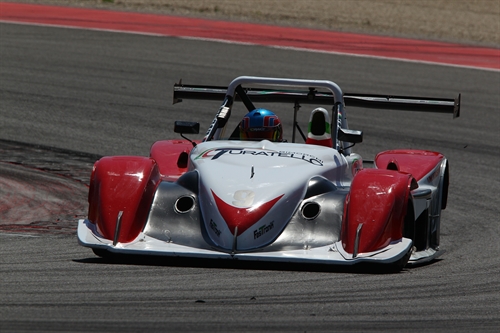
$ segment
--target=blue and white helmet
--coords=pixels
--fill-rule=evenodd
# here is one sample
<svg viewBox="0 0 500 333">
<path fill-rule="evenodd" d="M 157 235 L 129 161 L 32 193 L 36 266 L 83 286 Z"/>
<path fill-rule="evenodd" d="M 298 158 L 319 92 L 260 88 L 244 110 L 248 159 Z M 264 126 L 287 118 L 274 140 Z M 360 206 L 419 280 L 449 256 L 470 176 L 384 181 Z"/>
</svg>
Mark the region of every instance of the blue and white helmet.
<svg viewBox="0 0 500 333">
<path fill-rule="evenodd" d="M 266 109 L 255 109 L 244 116 L 239 126 L 240 132 L 240 139 L 245 140 L 266 140 L 278 142 L 282 141 L 282 126 L 280 120 L 273 112 Z"/>
</svg>

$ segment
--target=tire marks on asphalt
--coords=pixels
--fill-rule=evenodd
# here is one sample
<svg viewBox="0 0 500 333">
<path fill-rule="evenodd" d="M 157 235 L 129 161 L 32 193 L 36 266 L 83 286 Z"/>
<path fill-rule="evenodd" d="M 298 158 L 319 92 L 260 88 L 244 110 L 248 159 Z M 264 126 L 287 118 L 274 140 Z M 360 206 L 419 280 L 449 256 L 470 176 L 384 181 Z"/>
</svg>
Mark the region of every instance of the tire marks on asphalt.
<svg viewBox="0 0 500 333">
<path fill-rule="evenodd" d="M 89 178 L 93 163 L 99 156 L 90 154 L 86 154 L 59 149 L 10 141 L 0 140 L 0 156 L 2 156 L 0 164 L 0 222 L 0 231 L 7 232 L 64 233 L 75 233 L 78 219 L 86 217 L 87 212 L 87 198 Z"/>
</svg>

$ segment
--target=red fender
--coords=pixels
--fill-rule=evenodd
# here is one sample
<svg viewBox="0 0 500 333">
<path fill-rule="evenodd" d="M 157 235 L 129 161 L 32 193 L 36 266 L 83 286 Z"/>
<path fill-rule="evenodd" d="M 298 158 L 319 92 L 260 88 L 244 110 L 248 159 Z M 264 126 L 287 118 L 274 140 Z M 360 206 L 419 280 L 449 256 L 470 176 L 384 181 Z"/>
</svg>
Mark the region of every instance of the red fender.
<svg viewBox="0 0 500 333">
<path fill-rule="evenodd" d="M 117 219 L 119 212 L 123 211 L 118 242 L 129 242 L 136 238 L 143 228 L 145 224 L 153 197 L 160 180 L 159 170 L 154 160 L 146 157 L 128 156 L 114 156 L 112 157 L 105 157 L 96 162 L 92 172 L 89 193 L 89 220 L 97 225 L 99 231 L 104 238 L 114 240 Z"/>
<path fill-rule="evenodd" d="M 399 171 L 412 174 L 415 179 L 419 181 L 433 169 L 444 157 L 441 153 L 422 150 L 391 150 L 379 153 L 375 158 L 375 163 L 378 169 L 396 169 Z"/>
<path fill-rule="evenodd" d="M 358 172 L 352 181 L 350 192 L 346 198 L 344 212 L 341 236 L 342 245 L 348 253 L 363 253 L 376 251 L 388 246 L 390 242 L 402 239 L 404 219 L 406 214 L 408 200 L 413 179 L 411 175 L 390 170 L 370 169 L 363 169 Z M 363 224 L 360 233 L 357 252 L 355 248 L 356 233 L 359 224 Z"/>
<path fill-rule="evenodd" d="M 153 144 L 150 150 L 150 157 L 155 160 L 159 167 L 160 173 L 163 178 L 172 181 L 178 178 L 187 171 L 189 154 L 193 147 L 191 143 L 185 140 L 161 140 L 163 141 L 158 141 Z"/>
</svg>

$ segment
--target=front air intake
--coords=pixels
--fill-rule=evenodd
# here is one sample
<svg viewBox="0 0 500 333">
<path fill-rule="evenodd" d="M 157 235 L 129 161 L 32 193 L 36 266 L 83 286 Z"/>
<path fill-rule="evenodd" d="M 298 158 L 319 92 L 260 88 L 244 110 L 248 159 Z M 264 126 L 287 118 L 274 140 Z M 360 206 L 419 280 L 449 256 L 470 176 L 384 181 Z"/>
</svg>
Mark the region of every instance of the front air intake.
<svg viewBox="0 0 500 333">
<path fill-rule="evenodd" d="M 315 202 L 308 202 L 303 205 L 301 210 L 302 214 L 302 215 L 305 219 L 310 220 L 314 219 L 320 214 L 321 208 L 319 204 Z"/>
<path fill-rule="evenodd" d="M 192 196 L 188 195 L 181 197 L 177 199 L 174 205 L 174 209 L 177 213 L 182 214 L 186 213 L 193 209 L 195 205 L 195 200 Z"/>
</svg>

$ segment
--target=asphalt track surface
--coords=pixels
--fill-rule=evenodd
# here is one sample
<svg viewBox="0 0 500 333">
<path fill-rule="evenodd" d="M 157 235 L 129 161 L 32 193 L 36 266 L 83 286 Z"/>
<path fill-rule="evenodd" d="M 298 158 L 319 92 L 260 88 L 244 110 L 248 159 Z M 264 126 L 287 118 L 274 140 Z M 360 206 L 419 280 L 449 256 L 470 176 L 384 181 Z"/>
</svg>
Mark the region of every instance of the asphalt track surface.
<svg viewBox="0 0 500 333">
<path fill-rule="evenodd" d="M 404 270 L 397 274 L 278 265 L 258 266 L 212 262 L 131 259 L 112 263 L 96 257 L 90 250 L 78 246 L 74 234 L 62 232 L 33 233 L 4 231 L 0 233 L 0 331 L 94 331 L 113 332 L 158 331 L 410 331 L 497 332 L 500 326 L 500 265 L 499 232 L 500 142 L 499 138 L 500 76 L 498 72 L 306 52 L 160 37 L 7 24 L 0 24 L 0 131 L 5 157 L 23 145 L 43 154 L 45 147 L 58 147 L 58 159 L 73 161 L 78 152 L 90 160 L 97 155 L 132 154 L 146 155 L 154 140 L 178 137 L 173 132 L 173 120 L 198 120 L 204 133 L 220 103 L 188 101 L 172 106 L 172 84 L 182 78 L 185 83 L 225 85 L 237 75 L 289 77 L 334 80 L 347 92 L 442 97 L 451 98 L 462 92 L 462 116 L 452 121 L 451 115 L 352 109 L 348 116 L 351 128 L 365 131 L 364 142 L 355 148 L 368 160 L 381 150 L 396 148 L 436 149 L 446 155 L 452 168 L 448 207 L 442 214 L 441 244 L 446 253 L 432 264 Z M 272 107 L 285 122 L 285 137 L 291 125 L 291 108 Z M 56 168 L 48 168 L 52 175 L 62 174 Z M 73 199 L 85 203 L 85 193 Z"/>
<path fill-rule="evenodd" d="M 500 71 L 500 49 L 496 48 L 477 47 L 458 44 L 350 33 L 269 25 L 214 20 L 163 15 L 69 7 L 0 2 L 0 22 L 19 22 L 47 26 L 59 26 L 107 31 L 118 31 L 159 36 L 173 36 L 206 40 L 212 40 L 302 50 L 314 50 L 318 52 L 345 54 L 355 56 L 397 59 L 414 62 L 437 63 L 447 65 Z"/>
</svg>

